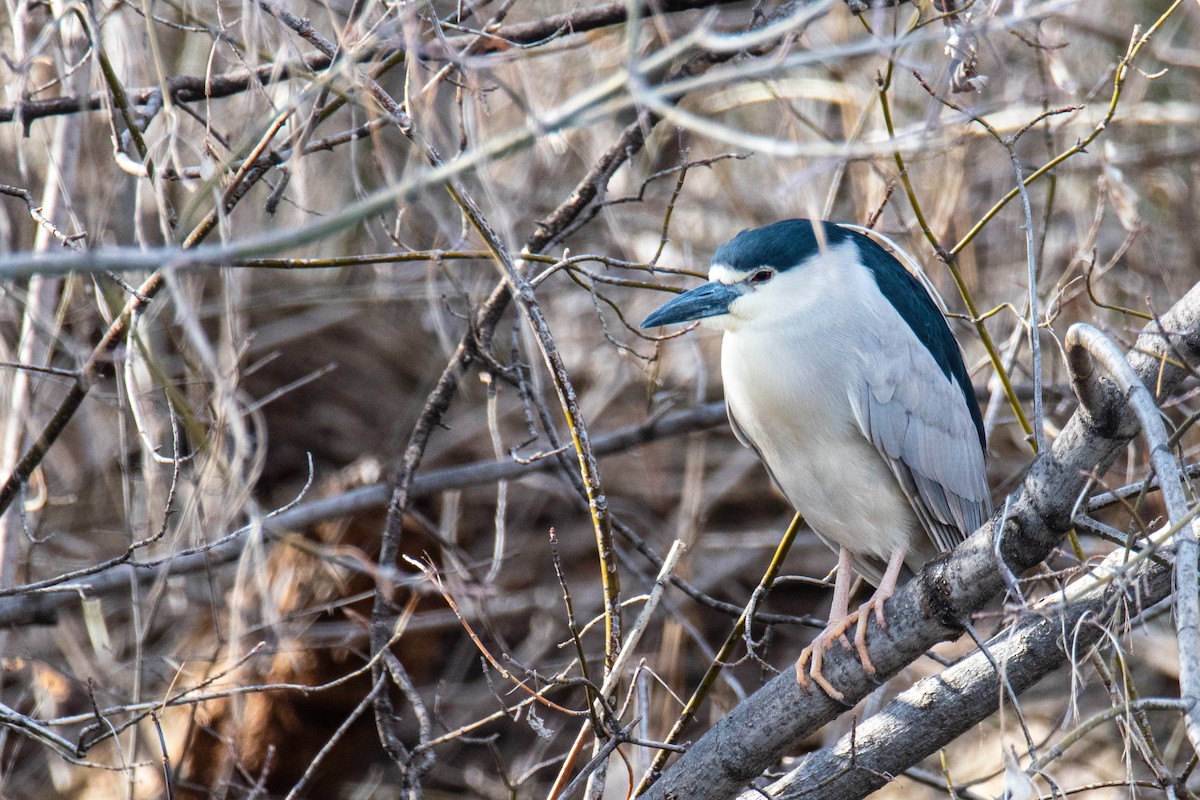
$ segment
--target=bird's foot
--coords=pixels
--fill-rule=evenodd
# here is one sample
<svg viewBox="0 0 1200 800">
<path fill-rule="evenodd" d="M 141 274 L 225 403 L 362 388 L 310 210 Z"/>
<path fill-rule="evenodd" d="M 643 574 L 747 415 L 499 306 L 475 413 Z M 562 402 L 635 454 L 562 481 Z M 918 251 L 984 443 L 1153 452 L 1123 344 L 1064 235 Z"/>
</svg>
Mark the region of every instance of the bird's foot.
<svg viewBox="0 0 1200 800">
<path fill-rule="evenodd" d="M 892 591 L 885 591 L 881 588 L 857 610 L 849 616 L 846 621 L 855 620 L 856 628 L 854 640 L 857 653 L 864 670 L 869 674 L 873 675 L 877 672 L 867 652 L 866 639 L 867 628 L 872 610 L 880 627 L 886 631 L 887 625 L 884 613 L 884 603 L 892 595 Z"/>
<path fill-rule="evenodd" d="M 801 654 L 796 663 L 796 675 L 799 686 L 807 692 L 809 688 L 809 677 L 829 696 L 838 701 L 844 701 L 844 695 L 830 684 L 823 674 L 823 660 L 825 654 L 837 640 L 849 649 L 850 644 L 845 635 L 851 626 L 855 626 L 854 647 L 865 672 L 873 676 L 877 671 L 869 655 L 866 644 L 866 631 L 872 611 L 880 627 L 886 630 L 887 624 L 884 615 L 884 602 L 891 596 L 891 592 L 877 592 L 854 612 L 828 626 Z"/>
<path fill-rule="evenodd" d="M 828 626 L 809 646 L 804 649 L 796 663 L 796 676 L 798 685 L 805 691 L 809 690 L 809 677 L 831 698 L 840 702 L 844 701 L 844 695 L 829 683 L 822 671 L 824 654 L 832 647 L 835 641 L 840 641 L 848 650 L 851 646 L 845 634 L 852 621 L 852 617 L 844 617 Z M 811 669 L 808 665 L 811 660 Z"/>
</svg>

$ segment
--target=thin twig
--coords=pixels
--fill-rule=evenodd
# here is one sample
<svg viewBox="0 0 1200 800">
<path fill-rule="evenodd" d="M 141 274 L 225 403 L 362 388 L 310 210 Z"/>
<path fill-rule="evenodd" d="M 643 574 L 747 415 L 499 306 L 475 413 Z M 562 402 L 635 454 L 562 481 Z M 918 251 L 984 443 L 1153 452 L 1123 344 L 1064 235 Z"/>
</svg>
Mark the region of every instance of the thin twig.
<svg viewBox="0 0 1200 800">
<path fill-rule="evenodd" d="M 752 598 L 726 638 L 721 647 L 674 723 L 671 730 L 663 741 L 668 744 L 676 744 L 689 724 L 694 718 L 722 670 L 729 661 L 736 644 L 741 641 L 744 630 L 752 623 L 751 615 L 756 600 Z M 801 526 L 802 518 L 795 514 L 758 586 L 765 590 L 771 586 L 779 572 Z M 634 795 L 640 795 L 660 777 L 671 752 L 664 749 L 657 754 L 650 768 L 641 778 Z"/>
</svg>

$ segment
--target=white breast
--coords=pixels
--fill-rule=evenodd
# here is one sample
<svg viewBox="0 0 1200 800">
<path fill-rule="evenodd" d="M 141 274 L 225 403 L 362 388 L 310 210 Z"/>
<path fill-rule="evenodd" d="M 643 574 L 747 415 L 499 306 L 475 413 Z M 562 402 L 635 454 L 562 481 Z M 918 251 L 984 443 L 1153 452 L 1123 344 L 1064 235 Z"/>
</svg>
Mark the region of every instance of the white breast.
<svg viewBox="0 0 1200 800">
<path fill-rule="evenodd" d="M 770 288 L 738 301 L 723 325 L 722 369 L 727 406 L 742 433 L 757 450 L 782 492 L 815 530 L 830 541 L 886 562 L 893 550 L 904 546 L 911 554 L 927 538 L 887 463 L 854 419 L 849 398 L 861 384 L 860 355 L 866 345 L 861 335 L 862 327 L 885 317 L 879 304 L 887 304 L 867 271 L 848 266 L 836 247 L 803 266 L 777 275 Z M 794 299 L 785 310 L 767 307 L 781 297 Z M 736 308 L 746 300 L 754 302 L 754 308 Z M 853 319 L 845 318 L 845 310 L 853 310 Z"/>
</svg>

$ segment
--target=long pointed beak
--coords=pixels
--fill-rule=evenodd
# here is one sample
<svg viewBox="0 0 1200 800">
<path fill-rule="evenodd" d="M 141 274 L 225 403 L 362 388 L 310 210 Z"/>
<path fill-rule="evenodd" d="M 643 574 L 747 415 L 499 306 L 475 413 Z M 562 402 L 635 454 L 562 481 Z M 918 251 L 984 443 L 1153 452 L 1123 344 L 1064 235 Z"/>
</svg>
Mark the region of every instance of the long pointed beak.
<svg viewBox="0 0 1200 800">
<path fill-rule="evenodd" d="M 741 284 L 729 284 L 713 281 L 682 294 L 657 309 L 642 322 L 640 327 L 646 328 L 716 316 L 727 313 L 731 303 L 744 292 Z"/>
</svg>

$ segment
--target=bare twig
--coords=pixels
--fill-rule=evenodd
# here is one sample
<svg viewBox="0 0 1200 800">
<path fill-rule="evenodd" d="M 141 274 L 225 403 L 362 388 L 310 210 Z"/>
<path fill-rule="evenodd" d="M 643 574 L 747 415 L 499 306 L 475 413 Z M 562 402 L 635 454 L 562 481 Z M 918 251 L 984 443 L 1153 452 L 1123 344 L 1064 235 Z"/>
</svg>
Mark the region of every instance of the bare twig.
<svg viewBox="0 0 1200 800">
<path fill-rule="evenodd" d="M 695 717 L 721 671 L 729 661 L 737 643 L 742 640 L 743 633 L 753 622 L 752 615 L 760 595 L 771 587 L 783 564 L 802 522 L 800 515 L 795 514 L 754 594 L 723 643 L 716 656 L 709 665 L 703 677 L 682 710 L 664 741 L 669 744 L 677 743 L 689 724 Z M 664 766 L 671 753 L 664 748 L 656 757 L 650 769 L 641 779 L 635 794 L 640 795 L 660 777 Z"/>
</svg>

